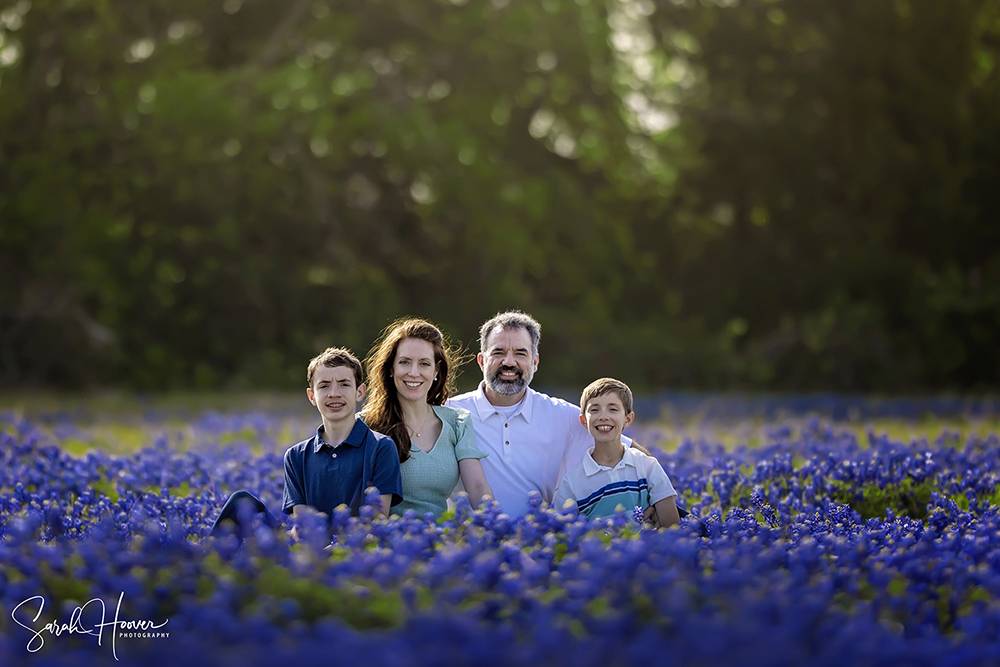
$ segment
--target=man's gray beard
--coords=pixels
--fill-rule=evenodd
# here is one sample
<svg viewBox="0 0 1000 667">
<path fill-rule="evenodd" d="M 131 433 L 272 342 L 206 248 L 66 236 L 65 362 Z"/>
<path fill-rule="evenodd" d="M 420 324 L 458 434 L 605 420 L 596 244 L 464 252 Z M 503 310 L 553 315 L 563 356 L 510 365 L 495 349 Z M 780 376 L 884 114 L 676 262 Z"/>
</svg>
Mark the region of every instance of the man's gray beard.
<svg viewBox="0 0 1000 667">
<path fill-rule="evenodd" d="M 529 372 L 527 376 L 522 372 L 520 376 L 514 381 L 506 381 L 499 378 L 500 369 L 491 377 L 484 377 L 486 384 L 489 389 L 500 395 L 509 396 L 514 396 L 524 391 L 532 379 L 533 373 Z"/>
</svg>

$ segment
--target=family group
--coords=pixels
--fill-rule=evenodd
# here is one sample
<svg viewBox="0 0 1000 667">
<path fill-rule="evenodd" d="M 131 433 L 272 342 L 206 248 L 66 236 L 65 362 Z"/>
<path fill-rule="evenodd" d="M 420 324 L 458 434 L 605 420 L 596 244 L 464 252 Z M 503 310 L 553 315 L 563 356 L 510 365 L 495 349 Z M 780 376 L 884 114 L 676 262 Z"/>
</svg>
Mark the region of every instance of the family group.
<svg viewBox="0 0 1000 667">
<path fill-rule="evenodd" d="M 492 497 L 503 512 L 516 517 L 528 513 L 530 492 L 536 491 L 559 511 L 575 511 L 594 518 L 639 508 L 648 521 L 663 529 L 679 522 L 676 493 L 659 461 L 621 432 L 634 420 L 632 393 L 626 384 L 608 377 L 597 380 L 583 390 L 579 407 L 529 387 L 538 366 L 541 327 L 534 318 L 517 310 L 498 314 L 482 325 L 477 360 L 484 377 L 475 391 L 455 396 L 456 351 L 437 327 L 423 319 L 405 319 L 392 324 L 381 335 L 364 365 L 346 348 L 329 348 L 308 363 L 306 396 L 317 409 L 322 422 L 313 436 L 289 448 L 284 455 L 283 513 L 295 516 L 308 507 L 328 515 L 344 504 L 356 515 L 366 495 L 378 490 L 382 514 L 442 515 L 455 492 L 465 491 L 474 506 Z M 247 492 L 238 492 L 228 499 L 212 531 L 236 519 L 238 502 L 247 499 L 272 521 L 264 505 Z"/>
</svg>

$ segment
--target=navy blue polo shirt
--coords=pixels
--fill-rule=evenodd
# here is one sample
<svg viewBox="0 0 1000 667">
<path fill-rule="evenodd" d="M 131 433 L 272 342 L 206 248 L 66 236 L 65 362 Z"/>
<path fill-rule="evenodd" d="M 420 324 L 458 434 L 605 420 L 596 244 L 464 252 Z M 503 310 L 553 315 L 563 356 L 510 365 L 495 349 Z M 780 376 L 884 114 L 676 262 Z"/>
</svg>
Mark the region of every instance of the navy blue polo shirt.
<svg viewBox="0 0 1000 667">
<path fill-rule="evenodd" d="M 324 428 L 321 424 L 315 435 L 289 448 L 284 455 L 284 487 L 282 511 L 289 515 L 295 505 L 306 505 L 329 515 L 333 509 L 342 504 L 348 505 L 356 516 L 364 498 L 364 490 L 370 486 L 376 487 L 381 494 L 392 494 L 391 506 L 402 501 L 402 488 L 398 452 L 394 441 L 387 436 L 374 432 L 361 419 L 356 419 L 355 425 L 346 440 L 335 448 L 323 440 Z"/>
</svg>

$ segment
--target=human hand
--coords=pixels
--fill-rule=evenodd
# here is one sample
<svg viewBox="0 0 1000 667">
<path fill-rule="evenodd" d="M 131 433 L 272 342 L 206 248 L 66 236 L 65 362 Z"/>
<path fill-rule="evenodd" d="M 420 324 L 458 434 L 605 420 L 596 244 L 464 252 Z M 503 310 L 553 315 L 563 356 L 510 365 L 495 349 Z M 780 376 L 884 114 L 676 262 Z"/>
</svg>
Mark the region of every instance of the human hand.
<svg viewBox="0 0 1000 667">
<path fill-rule="evenodd" d="M 631 446 L 634 449 L 640 452 L 649 456 L 653 456 L 652 455 L 649 450 L 642 446 L 637 442 L 633 439 Z"/>
<path fill-rule="evenodd" d="M 659 525 L 659 519 L 655 507 L 651 505 L 643 511 L 646 521 L 647 521 L 657 526 Z"/>
</svg>

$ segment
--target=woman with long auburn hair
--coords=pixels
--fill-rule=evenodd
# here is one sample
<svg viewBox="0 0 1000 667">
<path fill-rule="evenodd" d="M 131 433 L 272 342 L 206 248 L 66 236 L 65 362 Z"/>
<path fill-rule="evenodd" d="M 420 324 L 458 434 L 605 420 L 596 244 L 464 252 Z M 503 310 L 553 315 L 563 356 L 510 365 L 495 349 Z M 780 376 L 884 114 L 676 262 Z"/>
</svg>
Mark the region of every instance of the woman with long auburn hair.
<svg viewBox="0 0 1000 667">
<path fill-rule="evenodd" d="M 366 361 L 368 381 L 368 400 L 361 416 L 372 430 L 390 436 L 396 443 L 401 466 L 403 501 L 390 510 L 396 515 L 413 508 L 420 516 L 430 511 L 437 517 L 447 509 L 447 500 L 460 480 L 474 505 L 493 493 L 479 460 L 488 455 L 475 448 L 475 435 L 468 411 L 448 407 L 443 404 L 454 391 L 455 352 L 437 327 L 423 319 L 405 318 L 395 322 L 383 331 Z"/>
</svg>

